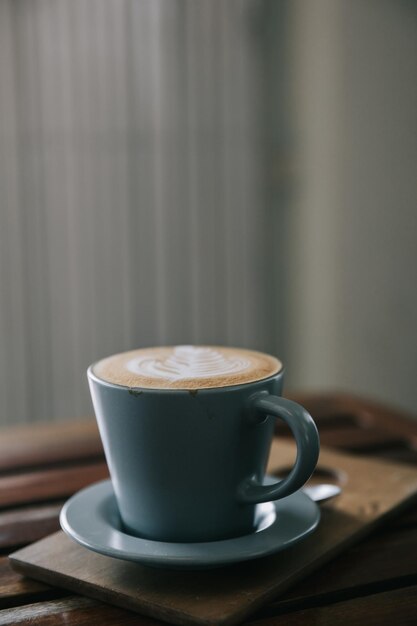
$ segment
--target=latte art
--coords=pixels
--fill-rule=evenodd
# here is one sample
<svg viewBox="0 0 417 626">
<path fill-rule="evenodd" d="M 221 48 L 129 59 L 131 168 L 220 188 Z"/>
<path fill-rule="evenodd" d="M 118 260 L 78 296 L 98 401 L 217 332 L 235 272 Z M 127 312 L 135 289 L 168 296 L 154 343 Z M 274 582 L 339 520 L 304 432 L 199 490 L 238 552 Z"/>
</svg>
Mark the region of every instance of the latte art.
<svg viewBox="0 0 417 626">
<path fill-rule="evenodd" d="M 228 357 L 213 349 L 207 347 L 177 346 L 165 360 L 139 356 L 127 362 L 126 366 L 129 371 L 140 376 L 163 378 L 174 381 L 183 379 L 198 378 L 204 378 L 241 372 L 249 368 L 252 363 L 247 358 L 236 356 Z"/>
<path fill-rule="evenodd" d="M 236 348 L 209 346 L 185 346 L 146 348 L 115 355 L 101 360 L 92 367 L 93 373 L 99 378 L 110 383 L 131 388 L 158 389 L 176 389 L 195 390 L 238 385 L 262 380 L 279 372 L 282 368 L 281 363 L 274 357 L 264 353 Z"/>
</svg>

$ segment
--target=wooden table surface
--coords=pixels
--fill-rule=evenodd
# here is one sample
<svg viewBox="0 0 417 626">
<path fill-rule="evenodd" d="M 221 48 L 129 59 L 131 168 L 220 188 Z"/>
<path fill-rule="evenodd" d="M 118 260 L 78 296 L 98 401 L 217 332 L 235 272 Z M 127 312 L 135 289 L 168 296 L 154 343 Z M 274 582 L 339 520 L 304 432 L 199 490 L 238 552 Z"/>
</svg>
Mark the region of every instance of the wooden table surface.
<svg viewBox="0 0 417 626">
<path fill-rule="evenodd" d="M 0 624 L 52 626 L 59 624 L 79 626 L 97 624 L 104 626 L 119 624 L 155 625 L 161 622 L 60 590 L 18 575 L 10 567 L 7 555 L 16 549 L 59 529 L 58 517 L 61 506 L 69 496 L 87 484 L 105 478 L 108 474 L 94 419 L 74 422 L 41 424 L 0 431 Z M 401 626 L 417 624 L 417 506 L 414 506 L 365 540 L 350 549 L 254 615 L 249 623 L 261 626 L 303 626 L 308 624 Z M 317 394 L 299 393 L 291 396 L 309 409 L 318 424 L 322 444 L 358 454 L 417 465 L 417 422 L 402 412 L 365 399 L 343 394 Z M 277 428 L 277 435 L 287 436 L 285 429 Z"/>
</svg>

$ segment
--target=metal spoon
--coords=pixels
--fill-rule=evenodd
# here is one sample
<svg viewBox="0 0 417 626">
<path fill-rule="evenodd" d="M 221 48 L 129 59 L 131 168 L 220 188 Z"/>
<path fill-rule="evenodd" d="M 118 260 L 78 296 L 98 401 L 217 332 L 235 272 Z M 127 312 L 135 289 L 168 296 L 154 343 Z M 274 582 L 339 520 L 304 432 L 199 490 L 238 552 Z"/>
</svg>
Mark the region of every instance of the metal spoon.
<svg viewBox="0 0 417 626">
<path fill-rule="evenodd" d="M 310 497 L 313 501 L 318 502 L 322 502 L 327 501 L 339 495 L 342 490 L 340 486 L 333 484 L 327 484 L 323 483 L 302 488 L 303 493 Z"/>
<path fill-rule="evenodd" d="M 314 501 L 317 502 L 324 502 L 329 500 L 337 496 L 342 492 L 342 488 L 338 485 L 331 483 L 319 483 L 315 484 L 301 488 L 301 491 L 304 493 Z M 265 484 L 271 484 L 275 481 L 281 479 L 281 476 L 276 474 L 265 476 Z"/>
</svg>

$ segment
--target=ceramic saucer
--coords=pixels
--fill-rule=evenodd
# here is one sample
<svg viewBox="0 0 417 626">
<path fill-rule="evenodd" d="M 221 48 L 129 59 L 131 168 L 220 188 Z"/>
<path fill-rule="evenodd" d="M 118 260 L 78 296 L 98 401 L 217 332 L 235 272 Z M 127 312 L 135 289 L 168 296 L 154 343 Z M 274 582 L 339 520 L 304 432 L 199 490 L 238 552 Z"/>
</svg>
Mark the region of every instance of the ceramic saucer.
<svg viewBox="0 0 417 626">
<path fill-rule="evenodd" d="M 149 540 L 127 534 L 123 531 L 110 479 L 92 485 L 78 492 L 66 502 L 61 512 L 60 519 L 61 527 L 72 539 L 89 549 L 107 556 L 136 562 L 155 567 L 200 569 L 216 567 L 258 558 L 283 550 L 302 540 L 314 530 L 318 524 L 320 517 L 319 507 L 307 496 L 300 491 L 288 497 L 275 502 L 258 505 L 257 512 L 257 528 L 254 533 L 225 540 L 196 543 L 172 543 Z"/>
</svg>

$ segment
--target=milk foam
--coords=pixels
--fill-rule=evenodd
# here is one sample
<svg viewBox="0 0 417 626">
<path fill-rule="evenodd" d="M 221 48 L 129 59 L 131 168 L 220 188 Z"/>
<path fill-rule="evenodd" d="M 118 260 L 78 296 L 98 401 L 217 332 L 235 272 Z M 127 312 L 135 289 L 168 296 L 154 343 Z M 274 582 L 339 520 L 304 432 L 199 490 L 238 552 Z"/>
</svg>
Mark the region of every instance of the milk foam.
<svg viewBox="0 0 417 626">
<path fill-rule="evenodd" d="M 92 366 L 93 374 L 105 381 L 131 388 L 164 389 L 177 389 L 194 390 L 239 385 L 264 379 L 277 373 L 282 369 L 282 364 L 273 356 L 255 351 L 238 348 L 215 346 L 199 346 L 181 345 L 138 349 L 114 355 L 103 359 Z"/>
<path fill-rule="evenodd" d="M 204 378 L 242 372 L 248 369 L 251 365 L 251 361 L 241 356 L 234 356 L 228 357 L 209 347 L 178 346 L 173 349 L 172 353 L 163 359 L 153 358 L 146 356 L 137 356 L 126 363 L 126 368 L 131 372 L 139 376 L 162 378 L 174 381 L 186 379 Z"/>
</svg>

